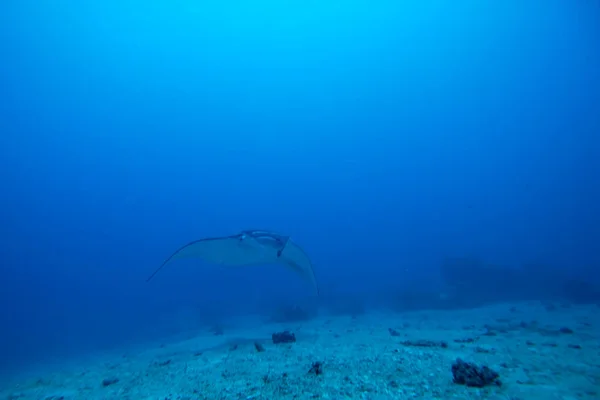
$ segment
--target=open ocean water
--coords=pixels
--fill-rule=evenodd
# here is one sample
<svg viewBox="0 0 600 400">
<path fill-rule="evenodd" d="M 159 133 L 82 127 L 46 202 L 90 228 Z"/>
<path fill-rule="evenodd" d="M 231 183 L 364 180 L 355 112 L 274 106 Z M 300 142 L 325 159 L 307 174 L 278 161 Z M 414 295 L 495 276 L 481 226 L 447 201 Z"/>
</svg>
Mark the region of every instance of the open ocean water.
<svg viewBox="0 0 600 400">
<path fill-rule="evenodd" d="M 600 5 L 597 0 L 455 0 L 338 1 L 210 0 L 139 1 L 3 0 L 0 11 L 0 398 L 9 400 L 390 399 L 598 400 L 600 395 Z"/>
</svg>

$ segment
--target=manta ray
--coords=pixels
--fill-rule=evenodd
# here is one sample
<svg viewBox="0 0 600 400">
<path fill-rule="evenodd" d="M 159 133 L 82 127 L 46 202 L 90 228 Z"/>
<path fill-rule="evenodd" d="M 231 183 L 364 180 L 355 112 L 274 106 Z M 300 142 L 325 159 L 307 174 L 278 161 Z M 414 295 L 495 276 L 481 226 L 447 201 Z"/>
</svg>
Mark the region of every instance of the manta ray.
<svg viewBox="0 0 600 400">
<path fill-rule="evenodd" d="M 205 238 L 193 241 L 181 247 L 168 257 L 146 280 L 149 281 L 165 266 L 173 260 L 187 258 L 198 258 L 213 263 L 228 266 L 242 266 L 276 264 L 281 264 L 293 270 L 313 286 L 318 295 L 319 291 L 311 260 L 302 248 L 292 241 L 290 237 L 269 231 L 259 230 L 245 230 L 234 235 L 229 236 Z"/>
</svg>

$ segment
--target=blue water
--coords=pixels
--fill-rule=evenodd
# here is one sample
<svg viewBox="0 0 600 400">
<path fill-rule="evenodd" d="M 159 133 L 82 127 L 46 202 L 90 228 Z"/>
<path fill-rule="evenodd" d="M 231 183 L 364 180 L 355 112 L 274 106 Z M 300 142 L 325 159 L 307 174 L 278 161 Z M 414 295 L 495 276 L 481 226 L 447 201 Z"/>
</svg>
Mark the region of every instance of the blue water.
<svg viewBox="0 0 600 400">
<path fill-rule="evenodd" d="M 230 270 L 190 261 L 173 264 L 148 284 L 145 279 L 175 248 L 197 238 L 232 234 L 243 229 L 270 229 L 290 235 L 311 256 L 325 297 L 342 293 L 372 298 L 417 284 L 425 290 L 443 290 L 439 269 L 444 257 L 477 257 L 508 268 L 534 263 L 565 271 L 581 269 L 592 282 L 600 265 L 600 167 L 600 6 L 597 1 L 464 1 L 146 1 L 4 0 L 0 6 L 0 268 L 0 368 L 8 372 L 41 362 L 65 359 L 185 331 L 224 315 L 259 312 L 265 304 L 305 302 L 313 296 L 310 286 L 289 271 L 272 266 Z"/>
</svg>

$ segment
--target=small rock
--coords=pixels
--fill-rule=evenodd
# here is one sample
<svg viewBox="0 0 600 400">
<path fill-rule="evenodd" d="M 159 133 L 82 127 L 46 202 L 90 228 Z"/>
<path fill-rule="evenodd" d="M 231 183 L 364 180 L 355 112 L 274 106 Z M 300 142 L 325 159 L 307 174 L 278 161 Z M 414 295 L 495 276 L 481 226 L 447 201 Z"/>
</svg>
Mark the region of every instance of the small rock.
<svg viewBox="0 0 600 400">
<path fill-rule="evenodd" d="M 422 347 L 436 347 L 447 348 L 448 346 L 447 342 L 442 341 L 420 340 L 407 340 L 400 343 L 405 346 Z"/>
<path fill-rule="evenodd" d="M 397 330 L 392 328 L 388 328 L 388 330 L 391 336 L 396 337 L 400 336 L 400 334 Z"/>
<path fill-rule="evenodd" d="M 469 337 L 465 338 L 459 339 L 454 339 L 454 342 L 457 343 L 473 343 L 479 339 L 478 337 L 475 338 Z"/>
<path fill-rule="evenodd" d="M 103 379 L 102 384 L 103 387 L 107 387 L 111 385 L 115 384 L 119 382 L 119 379 L 115 377 L 110 377 L 112 378 L 107 378 Z"/>
<path fill-rule="evenodd" d="M 486 327 L 486 331 L 485 331 L 481 334 L 484 336 L 488 336 L 492 337 L 493 336 L 497 336 L 497 333 L 494 331 L 487 328 Z"/>
<path fill-rule="evenodd" d="M 574 332 L 571 328 L 567 327 L 561 327 L 559 330 L 560 333 L 567 334 L 573 334 Z"/>
<path fill-rule="evenodd" d="M 323 372 L 323 363 L 319 361 L 313 363 L 309 371 L 307 372 L 317 375 L 321 375 Z"/>
<path fill-rule="evenodd" d="M 490 354 L 495 353 L 495 349 L 481 346 L 477 346 L 475 349 L 476 354 L 477 353 Z"/>
</svg>

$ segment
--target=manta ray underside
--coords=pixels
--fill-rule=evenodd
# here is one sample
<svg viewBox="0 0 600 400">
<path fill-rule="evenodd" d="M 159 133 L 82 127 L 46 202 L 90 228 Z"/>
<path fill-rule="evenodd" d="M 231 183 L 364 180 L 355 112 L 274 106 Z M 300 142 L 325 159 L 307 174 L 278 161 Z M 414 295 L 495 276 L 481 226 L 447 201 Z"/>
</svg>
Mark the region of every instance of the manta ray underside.
<svg viewBox="0 0 600 400">
<path fill-rule="evenodd" d="M 198 258 L 205 261 L 226 266 L 244 266 L 274 264 L 280 264 L 288 267 L 310 282 L 318 294 L 318 287 L 311 260 L 303 250 L 287 236 L 268 231 L 252 230 L 247 230 L 231 236 L 206 238 L 193 241 L 178 249 L 157 268 L 147 280 L 149 281 L 166 265 L 173 260 L 187 258 Z"/>
</svg>

